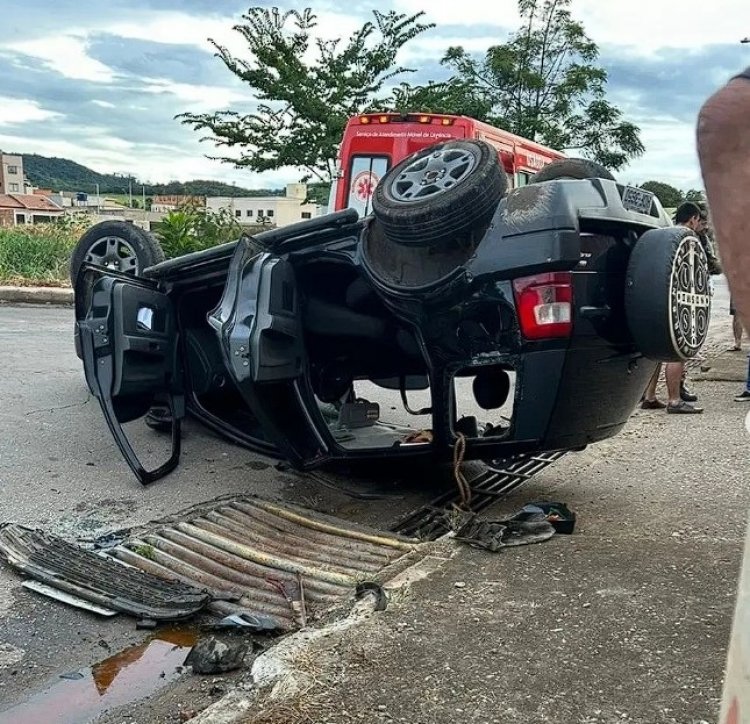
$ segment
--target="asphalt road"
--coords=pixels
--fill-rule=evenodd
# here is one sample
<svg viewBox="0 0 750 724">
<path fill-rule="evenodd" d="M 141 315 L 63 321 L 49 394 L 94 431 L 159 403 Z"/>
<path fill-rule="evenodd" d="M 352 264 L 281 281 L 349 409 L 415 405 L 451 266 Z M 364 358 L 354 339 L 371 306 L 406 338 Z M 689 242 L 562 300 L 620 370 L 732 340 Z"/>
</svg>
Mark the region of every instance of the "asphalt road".
<svg viewBox="0 0 750 724">
<path fill-rule="evenodd" d="M 220 440 L 193 424 L 186 427 L 181 467 L 166 480 L 142 489 L 122 460 L 104 424 L 97 402 L 89 396 L 72 344 L 72 310 L 65 308 L 0 306 L 0 520 L 41 526 L 70 538 L 86 539 L 111 530 L 144 524 L 218 496 L 254 493 L 272 496 L 281 494 L 320 505 L 323 500 L 330 511 L 366 519 L 376 507 L 383 519 L 423 498 L 416 497 L 374 506 L 313 486 L 300 490 L 299 479 L 277 473 L 272 462 Z M 745 448 L 740 413 L 727 402 L 734 390 L 725 385 L 712 388 L 714 414 L 694 425 L 660 418 L 645 430 L 647 436 L 665 436 L 663 443 L 648 445 L 650 463 L 645 478 L 642 464 L 632 468 L 640 477 L 630 480 L 632 460 L 638 460 L 639 435 L 626 433 L 565 463 L 566 498 L 586 504 L 590 497 L 602 502 L 588 512 L 590 516 L 625 509 L 637 502 L 638 517 L 628 521 L 627 536 L 613 535 L 607 542 L 608 556 L 627 561 L 629 541 L 665 520 L 654 511 L 674 507 L 687 520 L 692 499 L 702 501 L 695 511 L 703 526 L 707 514 L 724 519 L 711 524 L 711 536 L 724 524 L 729 545 L 716 554 L 727 577 L 736 561 L 741 524 L 748 501 L 742 470 Z M 17 575 L 0 565 L 0 712 L 64 673 L 90 665 L 109 653 L 144 639 L 128 619 L 103 620 L 47 600 L 20 587 Z M 720 280 L 715 297 L 714 324 L 726 337 L 728 293 Z M 155 448 L 164 442 L 160 436 L 141 432 L 145 446 Z M 718 593 L 726 611 L 732 584 L 724 580 Z M 609 506 L 610 485 L 601 476 L 611 476 L 616 483 L 613 507 Z M 721 463 L 699 453 L 705 443 Z M 596 450 L 607 450 L 606 460 Z"/>
<path fill-rule="evenodd" d="M 187 426 L 183 467 L 164 483 L 142 489 L 125 466 L 105 426 L 97 402 L 89 397 L 80 365 L 72 346 L 73 310 L 66 308 L 0 306 L 0 486 L 0 521 L 11 521 L 39 526 L 73 539 L 93 537 L 103 532 L 143 523 L 220 495 L 277 490 L 280 484 L 275 469 L 259 470 L 258 458 Z M 18 578 L 5 566 L 0 566 L 0 711 L 23 697 L 24 693 L 43 686 L 61 673 L 85 667 L 143 638 L 143 633 L 135 631 L 132 619 L 103 620 L 47 600 L 20 587 Z"/>
</svg>

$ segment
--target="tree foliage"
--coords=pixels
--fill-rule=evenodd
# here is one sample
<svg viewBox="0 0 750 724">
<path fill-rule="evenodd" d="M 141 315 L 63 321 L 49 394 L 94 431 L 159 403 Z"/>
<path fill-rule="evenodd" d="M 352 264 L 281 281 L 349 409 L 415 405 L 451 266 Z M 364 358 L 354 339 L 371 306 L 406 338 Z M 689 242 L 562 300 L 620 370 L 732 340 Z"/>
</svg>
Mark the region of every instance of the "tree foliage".
<svg viewBox="0 0 750 724">
<path fill-rule="evenodd" d="M 684 200 L 696 203 L 702 207 L 707 207 L 707 199 L 704 191 L 697 189 L 690 189 L 684 193 Z"/>
<path fill-rule="evenodd" d="M 683 192 L 679 189 L 666 183 L 657 181 L 648 181 L 640 185 L 642 189 L 649 191 L 655 195 L 659 200 L 662 206 L 666 208 L 677 208 L 682 202 L 686 200 Z"/>
<path fill-rule="evenodd" d="M 448 81 L 413 87 L 403 82 L 394 95 L 394 105 L 401 110 L 419 110 L 470 115 L 557 149 L 576 150 L 612 169 L 619 169 L 631 158 L 644 153 L 638 127 L 623 119 L 622 111 L 606 98 L 607 72 L 597 65 L 599 51 L 596 43 L 588 37 L 582 24 L 572 18 L 569 0 L 518 0 L 523 25 L 504 43 L 490 47 L 483 57 L 475 57 L 461 47 L 450 47 L 441 62 L 453 72 Z"/>
<path fill-rule="evenodd" d="M 220 156 L 220 160 L 261 172 L 288 166 L 301 167 L 311 176 L 327 182 L 331 179 L 336 151 L 348 118 L 376 106 L 387 82 L 410 69 L 395 64 L 398 51 L 408 42 L 432 26 L 421 21 L 424 12 L 413 15 L 373 11 L 374 21 L 365 23 L 345 43 L 340 39 L 328 40 L 312 37 L 318 21 L 311 10 L 279 12 L 278 8 L 251 7 L 234 28 L 247 43 L 248 59 L 236 57 L 226 48 L 213 41 L 218 56 L 228 69 L 250 87 L 258 104 L 254 113 L 242 114 L 232 111 L 203 114 L 184 113 L 178 116 L 184 123 L 207 133 L 206 139 L 233 154 Z"/>
</svg>

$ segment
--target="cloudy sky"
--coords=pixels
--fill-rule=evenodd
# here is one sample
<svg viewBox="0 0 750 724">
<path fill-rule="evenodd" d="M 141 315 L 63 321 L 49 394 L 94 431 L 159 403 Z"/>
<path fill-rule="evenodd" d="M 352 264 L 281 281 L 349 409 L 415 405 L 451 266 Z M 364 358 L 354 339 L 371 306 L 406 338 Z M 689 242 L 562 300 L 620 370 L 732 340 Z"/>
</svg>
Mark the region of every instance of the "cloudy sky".
<svg viewBox="0 0 750 724">
<path fill-rule="evenodd" d="M 204 158 L 212 149 L 198 142 L 198 134 L 173 119 L 181 111 L 248 110 L 253 106 L 250 90 L 232 76 L 214 56 L 209 37 L 241 53 L 244 44 L 232 27 L 251 3 L 230 0 L 38 0 L 33 2 L 0 1 L 0 149 L 67 157 L 103 172 L 132 173 L 146 181 L 211 177 L 249 187 L 267 187 L 298 179 L 299 173 L 291 169 L 261 176 Z M 750 2 L 746 0 L 607 0 L 572 0 L 573 12 L 601 48 L 601 64 L 609 71 L 609 95 L 641 129 L 647 153 L 619 174 L 622 181 L 641 182 L 654 177 L 687 189 L 701 185 L 694 152 L 694 122 L 702 100 L 733 74 L 750 64 L 750 46 L 738 42 L 750 33 Z M 505 39 L 517 25 L 516 0 L 386 0 L 381 2 L 309 0 L 319 19 L 319 34 L 329 37 L 346 36 L 370 16 L 374 7 L 412 13 L 424 10 L 437 27 L 408 45 L 401 60 L 420 70 L 420 76 L 438 74 L 437 63 L 448 45 L 460 45 L 477 52 Z"/>
</svg>

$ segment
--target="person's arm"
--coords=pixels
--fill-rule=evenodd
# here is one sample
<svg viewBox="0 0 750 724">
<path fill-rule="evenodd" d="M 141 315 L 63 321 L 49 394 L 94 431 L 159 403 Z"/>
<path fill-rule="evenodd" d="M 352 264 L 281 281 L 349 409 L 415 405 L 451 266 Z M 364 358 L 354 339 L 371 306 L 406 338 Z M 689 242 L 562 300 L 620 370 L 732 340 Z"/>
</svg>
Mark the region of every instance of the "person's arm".
<svg viewBox="0 0 750 724">
<path fill-rule="evenodd" d="M 750 76 L 734 79 L 710 98 L 703 106 L 700 112 L 697 131 L 698 151 L 710 210 L 724 271 L 727 276 L 737 310 L 746 328 L 750 328 Z"/>
</svg>

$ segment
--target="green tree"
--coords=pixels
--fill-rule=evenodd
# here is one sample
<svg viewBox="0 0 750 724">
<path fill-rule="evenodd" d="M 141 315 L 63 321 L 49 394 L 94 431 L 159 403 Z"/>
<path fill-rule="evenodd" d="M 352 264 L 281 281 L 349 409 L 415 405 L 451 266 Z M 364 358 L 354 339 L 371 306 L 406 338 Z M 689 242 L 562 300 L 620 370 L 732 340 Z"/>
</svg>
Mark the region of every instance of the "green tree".
<svg viewBox="0 0 750 724">
<path fill-rule="evenodd" d="M 640 185 L 642 189 L 649 191 L 655 195 L 659 200 L 663 207 L 668 208 L 677 208 L 685 199 L 682 191 L 668 184 L 657 181 L 648 181 Z"/>
<path fill-rule="evenodd" d="M 702 190 L 696 189 L 689 189 L 684 196 L 684 200 L 699 204 L 700 206 L 705 207 L 707 206 L 707 200 L 705 194 Z"/>
<path fill-rule="evenodd" d="M 432 26 L 421 21 L 424 12 L 409 16 L 393 12 L 373 11 L 374 22 L 367 22 L 345 42 L 340 39 L 327 41 L 311 37 L 318 20 L 311 10 L 280 12 L 277 8 L 251 7 L 234 28 L 247 42 L 249 60 L 236 58 L 228 49 L 212 41 L 219 57 L 230 71 L 248 85 L 258 103 L 257 110 L 249 114 L 226 111 L 208 114 L 185 113 L 178 116 L 182 122 L 208 134 L 205 139 L 237 154 L 218 157 L 222 161 L 260 172 L 291 166 L 305 169 L 307 179 L 315 177 L 324 182 L 331 180 L 338 145 L 348 118 L 378 106 L 385 84 L 409 69 L 396 64 L 396 55 L 405 44 Z"/>
<path fill-rule="evenodd" d="M 606 99 L 607 72 L 597 64 L 599 53 L 598 46 L 588 37 L 582 24 L 572 18 L 569 0 L 518 0 L 523 25 L 504 43 L 490 47 L 483 57 L 475 57 L 461 47 L 450 47 L 441 62 L 454 73 L 448 81 L 415 88 L 404 83 L 394 92 L 393 102 L 396 108 L 451 113 L 465 113 L 468 108 L 474 116 L 522 136 L 558 149 L 577 150 L 612 169 L 619 169 L 631 158 L 643 153 L 639 127 L 623 119 L 622 111 Z"/>
</svg>

